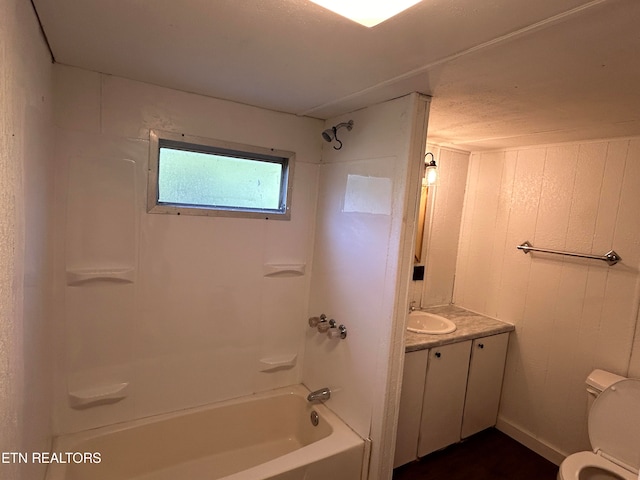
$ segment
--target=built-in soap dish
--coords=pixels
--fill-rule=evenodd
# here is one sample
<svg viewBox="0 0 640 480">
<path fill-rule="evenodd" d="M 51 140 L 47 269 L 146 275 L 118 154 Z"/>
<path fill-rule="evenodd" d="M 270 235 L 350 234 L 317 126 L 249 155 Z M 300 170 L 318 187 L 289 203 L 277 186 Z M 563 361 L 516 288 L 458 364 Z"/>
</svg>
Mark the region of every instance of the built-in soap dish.
<svg viewBox="0 0 640 480">
<path fill-rule="evenodd" d="M 287 354 L 279 355 L 268 357 L 263 358 L 259 360 L 259 371 L 264 372 L 271 372 L 293 368 L 297 362 L 297 353 L 293 354 Z"/>
<path fill-rule="evenodd" d="M 83 409 L 101 405 L 116 403 L 127 397 L 129 382 L 108 385 L 69 392 L 68 397 L 71 408 L 76 409 Z"/>
<path fill-rule="evenodd" d="M 121 283 L 133 283 L 134 281 L 135 270 L 132 268 L 113 268 L 109 269 L 105 268 L 96 268 L 94 269 L 68 269 L 66 272 L 66 277 L 67 285 L 71 286 L 75 286 L 94 281 L 105 281 Z"/>
<path fill-rule="evenodd" d="M 265 264 L 263 267 L 263 275 L 266 277 L 291 277 L 302 276 L 305 274 L 305 270 L 306 264 Z"/>
</svg>

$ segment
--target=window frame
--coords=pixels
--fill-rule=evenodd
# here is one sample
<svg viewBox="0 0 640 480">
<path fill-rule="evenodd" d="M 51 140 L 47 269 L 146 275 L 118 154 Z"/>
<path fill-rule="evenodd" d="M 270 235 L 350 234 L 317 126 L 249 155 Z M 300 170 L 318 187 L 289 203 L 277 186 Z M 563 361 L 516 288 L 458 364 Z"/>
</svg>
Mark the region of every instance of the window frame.
<svg viewBox="0 0 640 480">
<path fill-rule="evenodd" d="M 147 200 L 147 213 L 185 215 L 216 216 L 246 218 L 290 220 L 292 191 L 295 156 L 294 152 L 243 144 L 208 138 L 157 130 L 150 130 Z M 244 159 L 266 162 L 278 163 L 282 165 L 282 174 L 280 188 L 279 209 L 259 209 L 253 208 L 204 205 L 178 204 L 159 201 L 159 171 L 160 151 L 162 147 L 207 154 L 217 154 Z"/>
</svg>

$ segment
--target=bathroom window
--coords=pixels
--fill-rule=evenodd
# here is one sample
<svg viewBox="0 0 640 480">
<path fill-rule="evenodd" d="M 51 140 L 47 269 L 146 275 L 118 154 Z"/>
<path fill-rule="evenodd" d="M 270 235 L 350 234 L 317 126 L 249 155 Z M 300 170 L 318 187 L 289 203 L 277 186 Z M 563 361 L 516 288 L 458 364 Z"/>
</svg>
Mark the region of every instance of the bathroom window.
<svg viewBox="0 0 640 480">
<path fill-rule="evenodd" d="M 155 213 L 245 217 L 254 218 L 289 219 L 294 153 L 259 147 L 158 131 L 150 131 L 150 163 L 148 183 L 148 212 Z"/>
</svg>

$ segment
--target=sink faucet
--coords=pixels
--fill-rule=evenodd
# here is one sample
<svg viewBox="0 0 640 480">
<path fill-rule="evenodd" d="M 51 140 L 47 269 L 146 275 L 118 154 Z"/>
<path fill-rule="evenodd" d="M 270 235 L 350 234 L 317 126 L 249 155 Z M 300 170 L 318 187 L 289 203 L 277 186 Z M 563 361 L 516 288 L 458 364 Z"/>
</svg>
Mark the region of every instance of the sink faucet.
<svg viewBox="0 0 640 480">
<path fill-rule="evenodd" d="M 411 301 L 410 303 L 409 310 L 411 312 L 416 311 L 418 308 L 415 301 Z"/>
<path fill-rule="evenodd" d="M 331 394 L 331 390 L 327 387 L 325 387 L 318 390 L 312 392 L 308 395 L 307 399 L 309 402 L 320 401 L 325 401 L 329 399 Z"/>
</svg>

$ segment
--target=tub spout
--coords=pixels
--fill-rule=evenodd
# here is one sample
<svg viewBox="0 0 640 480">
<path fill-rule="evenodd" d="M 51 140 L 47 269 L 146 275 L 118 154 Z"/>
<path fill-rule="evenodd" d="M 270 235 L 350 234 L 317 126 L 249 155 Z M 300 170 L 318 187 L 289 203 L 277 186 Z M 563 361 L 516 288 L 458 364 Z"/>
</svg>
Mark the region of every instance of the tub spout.
<svg viewBox="0 0 640 480">
<path fill-rule="evenodd" d="M 331 394 L 331 390 L 327 387 L 325 387 L 318 390 L 312 392 L 308 395 L 307 400 L 310 402 L 321 401 L 325 401 L 329 399 Z"/>
</svg>

